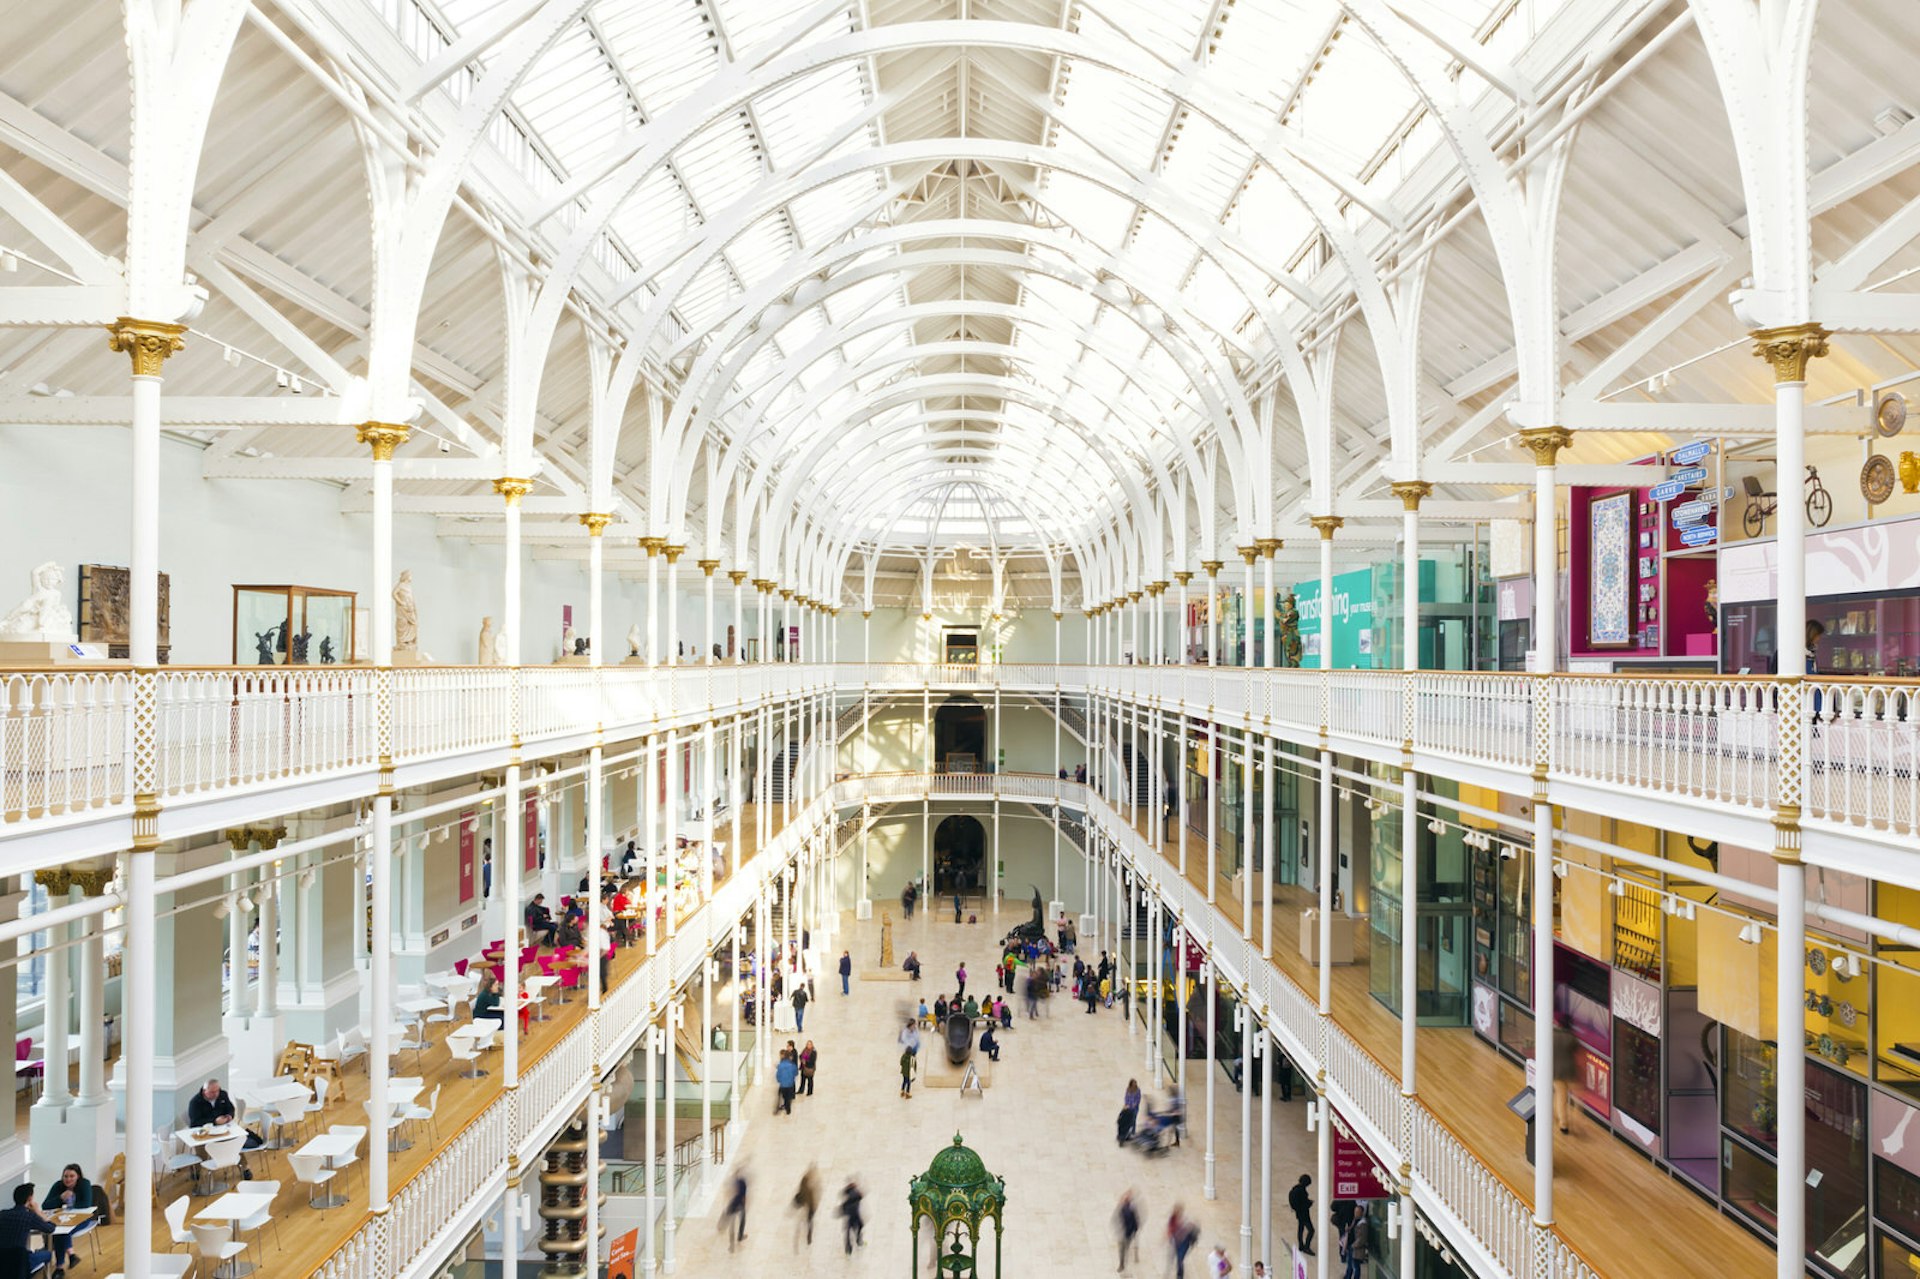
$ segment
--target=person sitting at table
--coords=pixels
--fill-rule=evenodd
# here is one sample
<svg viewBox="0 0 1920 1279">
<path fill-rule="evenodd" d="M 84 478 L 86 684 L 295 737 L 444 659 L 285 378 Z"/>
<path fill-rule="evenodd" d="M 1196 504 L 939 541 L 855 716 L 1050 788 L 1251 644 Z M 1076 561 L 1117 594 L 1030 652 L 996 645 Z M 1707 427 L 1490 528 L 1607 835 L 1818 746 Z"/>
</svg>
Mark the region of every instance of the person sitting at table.
<svg viewBox="0 0 1920 1279">
<path fill-rule="evenodd" d="M 48 1213 L 70 1211 L 94 1211 L 92 1187 L 77 1163 L 69 1163 L 64 1168 L 59 1178 L 42 1201 L 42 1209 Z M 71 1232 L 51 1236 L 56 1271 L 64 1269 L 72 1238 Z"/>
<path fill-rule="evenodd" d="M 472 1002 L 472 1018 L 476 1021 L 483 1018 L 492 1019 L 504 1024 L 504 1011 L 501 1005 L 501 997 L 498 983 L 490 974 L 482 978 L 480 986 Z"/>
<path fill-rule="evenodd" d="M 544 894 L 536 894 L 526 908 L 525 923 L 529 941 L 537 944 L 552 945 L 556 929 L 551 914 L 544 902 Z M 544 933 L 545 941 L 539 940 Z"/>
<path fill-rule="evenodd" d="M 632 877 L 639 873 L 641 866 L 641 860 L 634 840 L 628 840 L 621 860 L 621 872 L 624 876 Z"/>
<path fill-rule="evenodd" d="M 28 1275 L 38 1272 L 54 1259 L 48 1249 L 32 1247 L 32 1235 L 39 1234 L 48 1239 L 54 1239 L 55 1224 L 33 1204 L 35 1186 L 29 1182 L 16 1187 L 13 1192 L 13 1207 L 0 1211 L 0 1258 L 14 1253 L 26 1257 Z M 64 1271 L 57 1268 L 53 1273 L 56 1279 L 63 1279 Z"/>
<path fill-rule="evenodd" d="M 189 1127 L 198 1130 L 232 1122 L 237 1114 L 235 1106 L 217 1079 L 209 1079 L 203 1087 L 189 1102 L 187 1116 Z M 243 1149 L 252 1150 L 263 1146 L 263 1139 L 248 1129 Z M 243 1177 L 251 1180 L 251 1169 L 243 1170 Z"/>
</svg>

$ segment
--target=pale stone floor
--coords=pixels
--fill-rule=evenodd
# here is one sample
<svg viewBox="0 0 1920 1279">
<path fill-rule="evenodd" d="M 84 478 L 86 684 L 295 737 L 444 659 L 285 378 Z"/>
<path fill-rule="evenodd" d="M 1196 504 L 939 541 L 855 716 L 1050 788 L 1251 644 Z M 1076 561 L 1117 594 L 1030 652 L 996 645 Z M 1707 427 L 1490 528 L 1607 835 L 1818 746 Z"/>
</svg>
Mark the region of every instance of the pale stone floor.
<svg viewBox="0 0 1920 1279">
<path fill-rule="evenodd" d="M 916 1080 L 912 1099 L 899 1099 L 896 1038 L 908 1000 L 952 992 L 952 970 L 964 958 L 972 991 L 990 988 L 996 941 L 1025 911 L 1003 912 L 968 927 L 922 914 L 893 926 L 896 957 L 917 949 L 927 974 L 921 984 L 859 979 L 879 958 L 879 924 L 844 914 L 830 956 L 848 947 L 856 964 L 851 996 L 842 998 L 830 966 L 798 1042 L 811 1038 L 822 1056 L 815 1096 L 797 1098 L 793 1116 L 773 1116 L 771 1087 L 756 1087 L 743 1104 L 748 1126 L 723 1177 L 739 1167 L 749 1180 L 747 1237 L 733 1257 L 717 1227 L 724 1190 L 705 1214 L 682 1221 L 676 1242 L 677 1272 L 692 1275 L 754 1274 L 901 1277 L 911 1273 L 906 1185 L 957 1132 L 1006 1183 L 1009 1202 L 1002 1260 L 1008 1275 L 1092 1275 L 1111 1273 L 1116 1259 L 1112 1216 L 1122 1190 L 1134 1188 L 1144 1211 L 1140 1261 L 1128 1263 L 1130 1275 L 1171 1274 L 1164 1234 L 1167 1213 L 1178 1202 L 1202 1225 L 1201 1239 L 1186 1272 L 1197 1277 L 1208 1248 L 1223 1244 L 1240 1275 L 1247 1271 L 1240 1240 L 1240 1095 L 1223 1072 L 1215 1078 L 1216 1198 L 1204 1199 L 1204 1062 L 1189 1063 L 1190 1141 L 1152 1160 L 1114 1144 L 1114 1120 L 1128 1078 L 1145 1078 L 1146 1034 L 1129 1035 L 1118 1007 L 1089 1016 L 1063 996 L 1036 1022 L 1017 1016 L 982 1099 L 926 1083 L 937 1068 Z M 1306 1130 L 1301 1087 L 1290 1104 L 1274 1099 L 1274 1243 L 1288 1257 L 1294 1232 L 1284 1195 L 1300 1173 L 1313 1171 L 1314 1136 Z M 866 1245 L 847 1258 L 832 1209 L 849 1175 L 865 1189 Z M 809 1162 L 818 1167 L 823 1199 L 812 1246 L 797 1248 L 792 1196 Z M 1252 1105 L 1255 1248 L 1261 1232 L 1258 1180 L 1259 1097 Z M 920 1056 L 931 1067 L 944 1050 L 928 1035 Z M 995 1275 L 989 1251 L 979 1268 L 982 1279 Z M 918 1273 L 931 1274 L 924 1236 Z"/>
</svg>

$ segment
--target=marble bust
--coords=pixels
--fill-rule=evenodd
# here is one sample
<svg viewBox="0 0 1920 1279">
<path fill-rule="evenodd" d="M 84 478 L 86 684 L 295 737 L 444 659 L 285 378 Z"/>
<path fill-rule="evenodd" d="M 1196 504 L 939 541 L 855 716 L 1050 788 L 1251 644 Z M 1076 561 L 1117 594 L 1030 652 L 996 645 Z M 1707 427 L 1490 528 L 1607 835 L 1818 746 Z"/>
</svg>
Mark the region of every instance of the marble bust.
<svg viewBox="0 0 1920 1279">
<path fill-rule="evenodd" d="M 57 562 L 47 560 L 30 573 L 31 590 L 24 600 L 0 621 L 0 638 L 11 641 L 39 642 L 69 644 L 78 640 L 72 614 L 63 601 L 64 574 Z"/>
<path fill-rule="evenodd" d="M 395 647 L 399 649 L 412 649 L 418 645 L 418 628 L 417 607 L 412 585 L 411 570 L 403 570 L 391 592 L 394 609 Z"/>
</svg>

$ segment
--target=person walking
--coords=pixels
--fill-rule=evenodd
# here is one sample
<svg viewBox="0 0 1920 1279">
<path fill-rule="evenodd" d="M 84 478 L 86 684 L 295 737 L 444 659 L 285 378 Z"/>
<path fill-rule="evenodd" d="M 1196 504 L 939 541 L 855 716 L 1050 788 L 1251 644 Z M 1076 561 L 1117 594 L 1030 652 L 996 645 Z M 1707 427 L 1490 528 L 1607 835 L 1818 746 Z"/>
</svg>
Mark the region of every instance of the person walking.
<svg viewBox="0 0 1920 1279">
<path fill-rule="evenodd" d="M 1168 1239 L 1174 1267 L 1174 1279 L 1185 1279 L 1184 1269 L 1186 1258 L 1197 1241 L 1199 1227 L 1186 1219 L 1181 1206 L 1176 1205 L 1169 1217 L 1168 1230 Z"/>
<path fill-rule="evenodd" d="M 799 1251 L 801 1231 L 804 1226 L 805 1244 L 811 1245 L 813 1237 L 813 1225 L 819 1202 L 819 1191 L 818 1178 L 815 1165 L 809 1164 L 800 1181 L 791 1204 L 801 1219 L 796 1223 L 795 1250 Z"/>
<path fill-rule="evenodd" d="M 1117 1144 L 1123 1145 L 1134 1135 L 1142 1096 L 1141 1090 L 1136 1079 L 1130 1079 L 1123 1095 L 1123 1105 L 1119 1114 L 1117 1126 Z"/>
<path fill-rule="evenodd" d="M 797 1032 L 804 1032 L 804 1014 L 809 998 L 804 985 L 797 983 L 790 999 L 794 1010 Z"/>
<path fill-rule="evenodd" d="M 850 951 L 844 950 L 838 964 L 838 973 L 841 981 L 843 998 L 849 994 L 849 984 L 852 964 L 851 966 Z"/>
<path fill-rule="evenodd" d="M 910 1049 L 903 1052 L 900 1058 L 901 1081 L 900 1096 L 904 1099 L 911 1099 L 911 1087 L 916 1065 L 914 1052 Z"/>
<path fill-rule="evenodd" d="M 1313 1217 L 1313 1203 L 1309 1189 L 1312 1180 L 1310 1175 L 1302 1174 L 1293 1188 L 1289 1191 L 1288 1202 L 1296 1217 L 1297 1233 L 1296 1239 L 1299 1250 L 1309 1256 L 1314 1256 L 1315 1228 Z"/>
<path fill-rule="evenodd" d="M 784 1113 L 791 1114 L 799 1068 L 796 1057 L 783 1050 L 775 1068 L 775 1074 L 778 1091 L 775 1114 Z"/>
<path fill-rule="evenodd" d="M 963 912 L 963 900 L 961 894 L 956 891 L 953 897 L 954 915 L 954 923 L 959 924 L 963 922 L 962 918 Z"/>
<path fill-rule="evenodd" d="M 1370 1243 L 1368 1222 L 1364 1213 L 1356 1211 L 1345 1232 L 1342 1244 L 1342 1255 L 1345 1261 L 1344 1279 L 1360 1279 L 1365 1274 L 1370 1253 Z"/>
<path fill-rule="evenodd" d="M 818 1052 L 810 1038 L 799 1055 L 800 1092 L 811 1097 L 814 1093 L 814 1082 L 818 1061 Z"/>
<path fill-rule="evenodd" d="M 964 999 L 967 974 L 965 965 L 963 961 L 958 965 L 955 975 L 957 987 L 956 999 Z"/>
<path fill-rule="evenodd" d="M 1232 1271 L 1232 1264 L 1223 1246 L 1215 1245 L 1208 1256 L 1206 1273 L 1210 1279 L 1228 1279 Z"/>
<path fill-rule="evenodd" d="M 1138 1237 L 1141 1225 L 1140 1214 L 1133 1191 L 1129 1189 L 1122 1194 L 1115 1215 L 1116 1232 L 1119 1237 L 1119 1262 L 1116 1273 L 1125 1273 L 1128 1256 L 1130 1249 L 1136 1262 L 1139 1258 Z"/>
<path fill-rule="evenodd" d="M 913 916 L 915 900 L 914 884 L 910 883 L 902 891 L 900 899 L 905 919 L 911 920 Z"/>
<path fill-rule="evenodd" d="M 1574 1060 L 1575 1038 L 1564 1022 L 1556 1022 L 1552 1034 L 1553 1068 L 1552 1091 L 1553 1122 L 1561 1134 L 1569 1133 L 1570 1103 L 1570 1084 L 1578 1077 Z"/>
<path fill-rule="evenodd" d="M 1290 1059 L 1282 1052 L 1274 1051 L 1275 1073 L 1278 1082 L 1281 1102 L 1288 1102 L 1292 1100 L 1294 1081 L 1294 1070 Z"/>
<path fill-rule="evenodd" d="M 744 1241 L 745 1231 L 748 1184 L 743 1174 L 736 1174 L 731 1182 L 728 1199 L 722 1218 L 722 1229 L 729 1234 L 729 1253 L 733 1252 L 739 1243 Z"/>
<path fill-rule="evenodd" d="M 910 1054 L 917 1054 L 920 1046 L 920 1034 L 916 1020 L 911 1017 L 905 1020 L 904 1028 L 896 1041 Z"/>
<path fill-rule="evenodd" d="M 1037 1019 L 1039 1015 L 1039 999 L 1038 976 L 1030 969 L 1025 979 L 1023 991 L 1026 1016 L 1030 1019 Z"/>
<path fill-rule="evenodd" d="M 863 1193 L 857 1183 L 850 1179 L 844 1186 L 837 1211 L 843 1222 L 845 1252 L 850 1256 L 856 1244 L 864 1246 L 864 1221 L 861 1214 Z"/>
</svg>

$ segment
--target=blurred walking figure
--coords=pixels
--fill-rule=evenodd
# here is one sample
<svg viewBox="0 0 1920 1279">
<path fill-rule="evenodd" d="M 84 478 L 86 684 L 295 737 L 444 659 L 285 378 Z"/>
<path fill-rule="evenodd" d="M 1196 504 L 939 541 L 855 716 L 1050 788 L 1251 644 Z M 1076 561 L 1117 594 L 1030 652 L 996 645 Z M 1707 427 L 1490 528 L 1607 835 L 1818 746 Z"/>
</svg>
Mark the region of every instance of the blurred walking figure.
<svg viewBox="0 0 1920 1279">
<path fill-rule="evenodd" d="M 1185 1279 L 1185 1262 L 1188 1255 L 1197 1242 L 1199 1232 L 1198 1225 L 1185 1218 L 1182 1205 L 1176 1205 L 1169 1216 L 1168 1225 L 1168 1240 L 1173 1262 L 1174 1279 Z"/>
<path fill-rule="evenodd" d="M 744 1241 L 748 1184 L 743 1174 L 736 1174 L 731 1183 L 726 1206 L 722 1219 L 722 1229 L 729 1234 L 729 1252 L 734 1251 L 738 1243 Z"/>
<path fill-rule="evenodd" d="M 1222 1245 L 1216 1245 L 1209 1254 L 1206 1274 L 1212 1279 L 1228 1279 L 1232 1271 L 1232 1264 Z"/>
<path fill-rule="evenodd" d="M 856 1244 L 864 1246 L 864 1221 L 861 1215 L 862 1192 L 856 1181 L 850 1179 L 843 1189 L 837 1211 L 843 1222 L 845 1252 L 850 1255 Z"/>
<path fill-rule="evenodd" d="M 1121 1273 L 1125 1271 L 1128 1254 L 1131 1249 L 1135 1261 L 1139 1259 L 1138 1237 L 1141 1225 L 1140 1214 L 1133 1191 L 1130 1189 L 1122 1194 L 1115 1215 L 1116 1230 L 1119 1237 L 1119 1264 L 1116 1271 Z"/>
<path fill-rule="evenodd" d="M 814 1220 L 820 1197 L 817 1173 L 814 1165 L 810 1164 L 801 1178 L 792 1203 L 801 1220 L 796 1223 L 795 1248 L 799 1249 L 801 1231 L 804 1226 L 805 1241 L 809 1246 L 812 1242 Z"/>
</svg>

